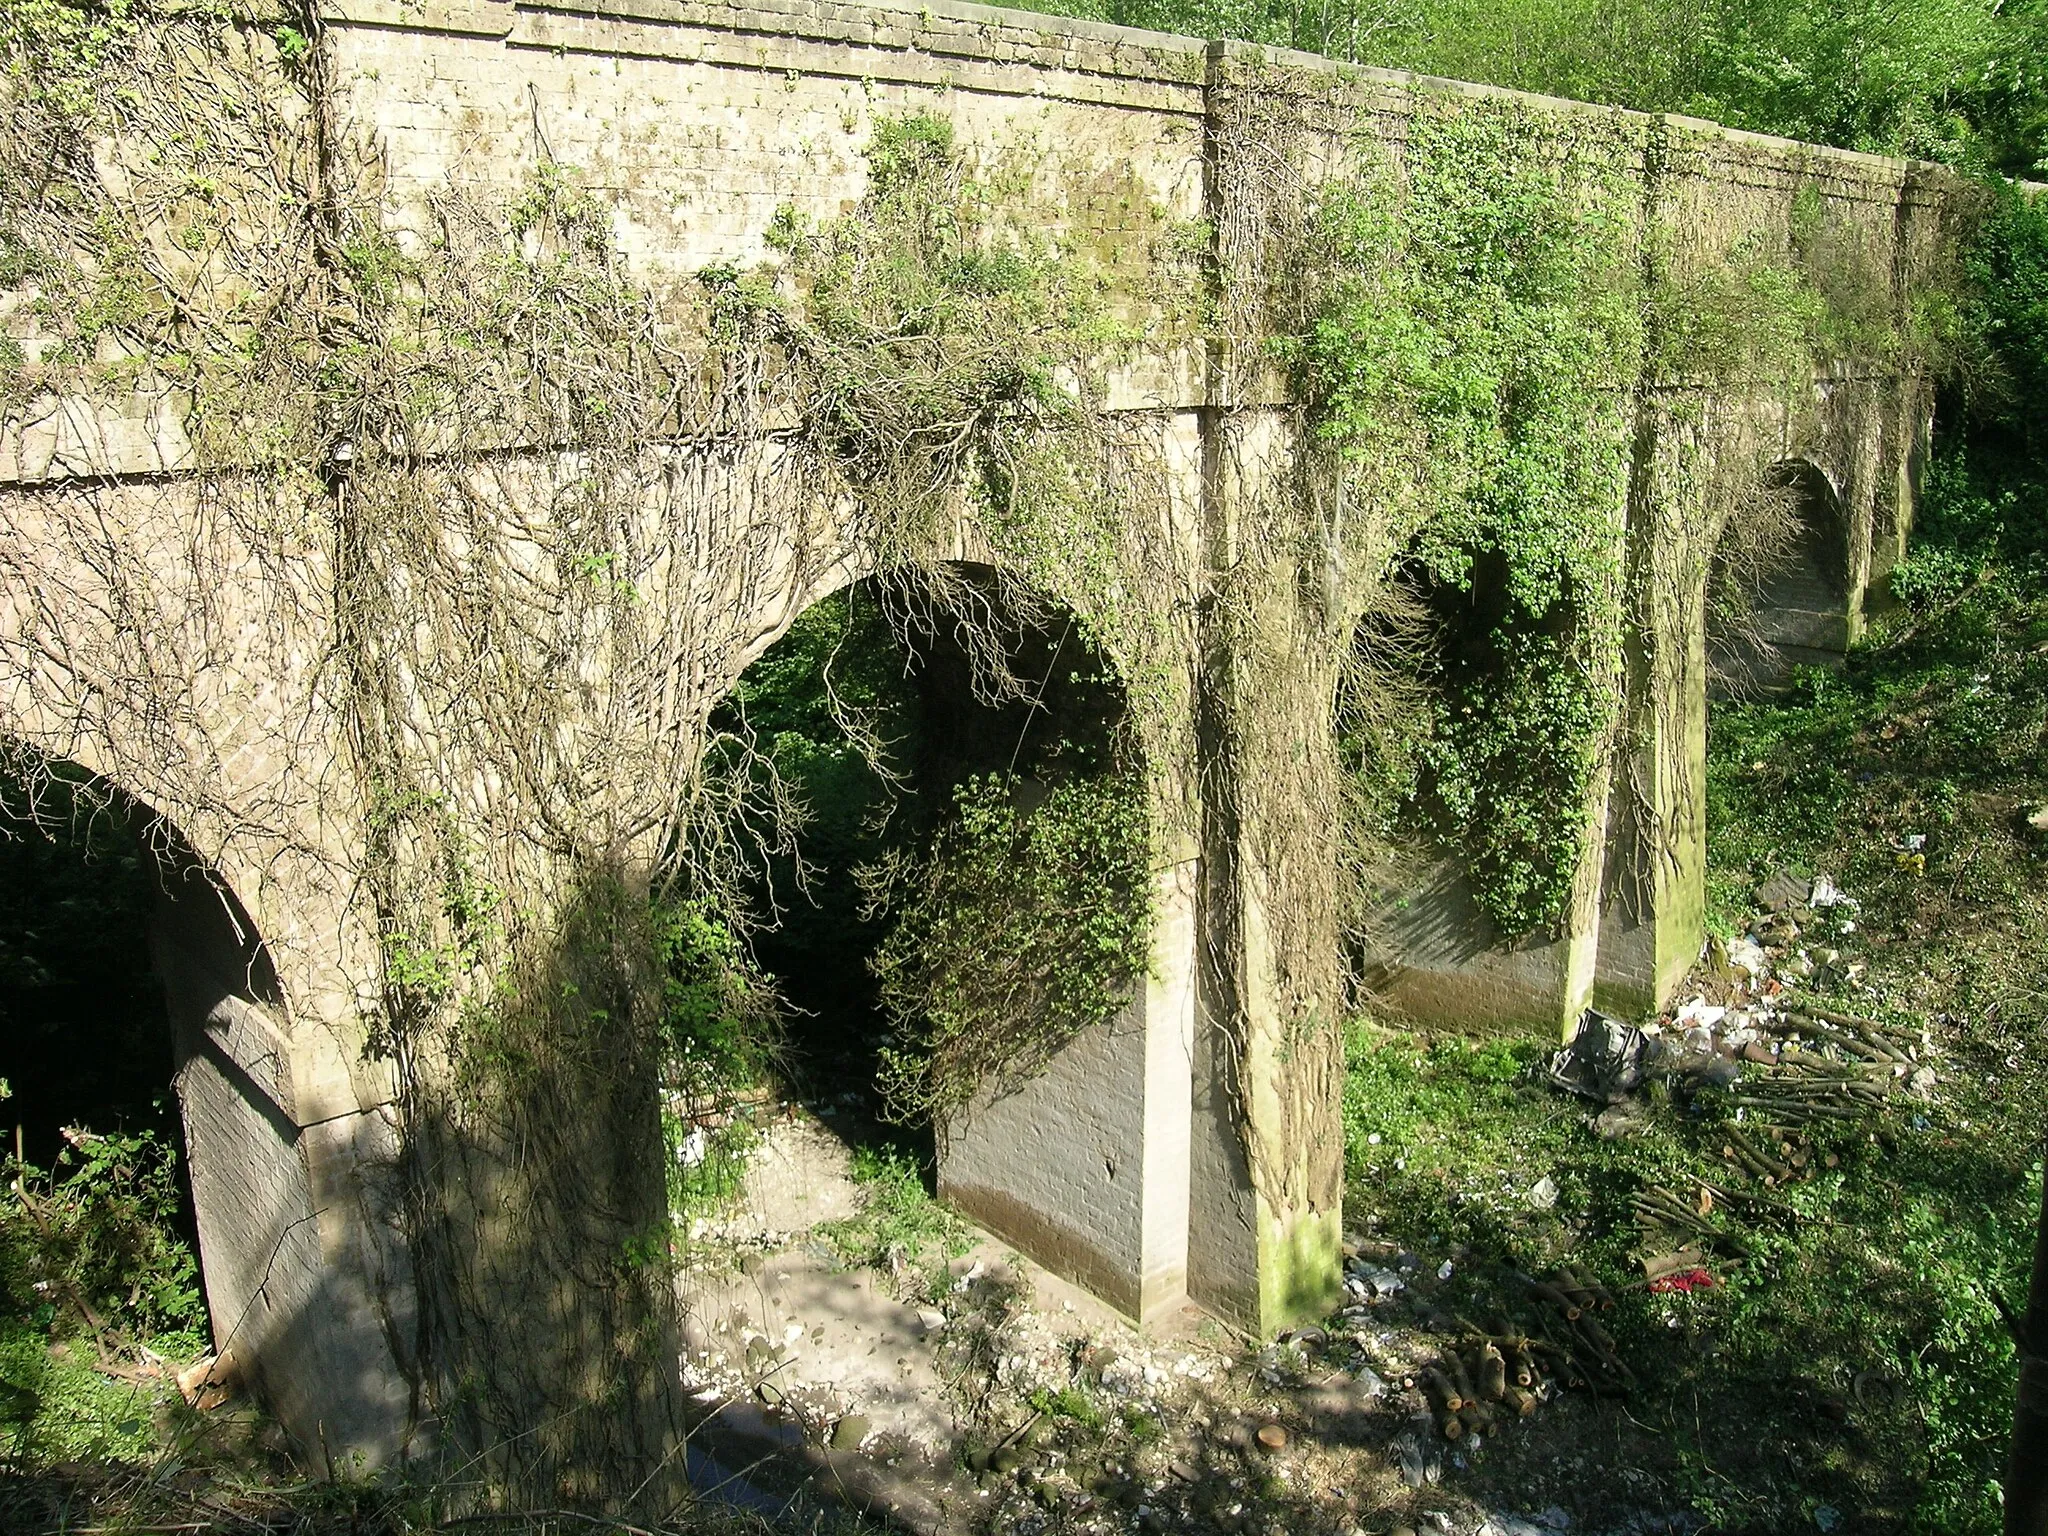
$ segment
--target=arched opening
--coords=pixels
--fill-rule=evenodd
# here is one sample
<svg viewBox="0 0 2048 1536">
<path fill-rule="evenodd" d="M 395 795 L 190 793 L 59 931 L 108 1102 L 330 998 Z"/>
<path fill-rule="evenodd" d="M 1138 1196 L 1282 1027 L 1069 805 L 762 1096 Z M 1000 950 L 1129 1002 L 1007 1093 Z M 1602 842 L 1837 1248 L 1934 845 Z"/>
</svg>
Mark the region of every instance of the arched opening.
<svg viewBox="0 0 2048 1536">
<path fill-rule="evenodd" d="M 1504 554 L 1479 549 L 1449 568 L 1413 554 L 1390 572 L 1382 598 L 1356 628 L 1336 699 L 1334 728 L 1363 900 L 1351 926 L 1350 974 L 1368 1000 L 1420 1021 L 1470 1029 L 1553 1030 L 1565 1005 L 1568 927 L 1579 865 L 1587 850 L 1593 770 L 1609 701 L 1591 683 L 1585 614 L 1568 580 L 1538 609 L 1522 597 Z"/>
<path fill-rule="evenodd" d="M 1770 692 L 1787 686 L 1796 667 L 1840 665 L 1851 643 L 1852 603 L 1848 526 L 1839 497 L 1825 473 L 1808 460 L 1785 460 L 1766 472 L 1758 495 L 1731 517 L 1716 551 L 1709 583 L 1709 660 L 1716 690 L 1724 694 Z"/>
<path fill-rule="evenodd" d="M 176 1409 L 187 1391 L 211 1411 L 243 1385 L 264 1387 L 265 1347 L 278 1329 L 295 1267 L 318 1266 L 317 1248 L 291 1238 L 312 1209 L 292 1127 L 274 1091 L 290 1075 L 277 1030 L 233 1040 L 235 1007 L 255 1016 L 277 1006 L 277 978 L 245 912 L 164 820 L 84 769 L 10 745 L 0 751 L 0 1074 L 10 1092 L 0 1111 L 14 1196 L 0 1235 L 0 1445 L 26 1460 L 74 1457 L 121 1460 L 155 1455 L 166 1432 L 238 1435 L 250 1426 L 241 1416 L 182 1417 Z M 270 1076 L 266 1094 L 239 1056 Z"/>
<path fill-rule="evenodd" d="M 1024 846 L 1034 829 L 1073 821 L 1076 857 L 1113 851 L 1088 820 L 1120 817 L 1125 833 L 1145 814 L 1122 684 L 1069 611 L 1004 582 L 986 567 L 954 565 L 932 580 L 865 579 L 816 601 L 744 674 L 712 719 L 713 774 L 739 789 L 738 921 L 773 1003 L 726 994 L 705 1010 L 758 1043 L 723 1037 L 695 1041 L 701 1063 L 715 1056 L 727 1087 L 768 1075 L 854 1146 L 905 1145 L 927 1162 L 949 1111 L 960 1108 L 957 1079 L 940 1080 L 920 1061 L 961 1046 L 957 1022 L 933 1014 L 987 1009 L 972 977 L 944 969 L 938 949 L 989 937 L 962 928 L 962 913 L 936 910 L 999 900 L 1002 890 L 972 891 L 970 864 L 1006 836 Z M 1027 1057 L 1033 1010 L 1059 1012 L 1066 1001 L 1046 954 L 1013 958 L 1014 1027 Z M 1046 939 L 1025 930 L 1036 913 L 1019 911 L 1014 940 Z M 1105 887 L 1127 884 L 1129 871 L 1096 870 Z M 689 1062 L 678 1062 L 677 1088 L 690 1085 Z M 1019 891 L 1045 892 L 1019 877 Z"/>
<path fill-rule="evenodd" d="M 1122 683 L 1071 612 L 978 566 L 950 565 L 934 577 L 866 579 L 817 602 L 747 670 L 714 719 L 713 772 L 747 777 L 754 807 L 740 897 L 754 928 L 745 949 L 779 1002 L 779 1038 L 765 1059 L 728 1052 L 733 1068 L 756 1065 L 792 1106 L 740 1138 L 754 1142 L 737 1197 L 717 1179 L 693 1192 L 725 1198 L 724 1211 L 680 1208 L 688 1384 L 733 1389 L 715 1362 L 751 1361 L 746 1340 L 810 1335 L 771 1363 L 773 1388 L 827 1417 L 858 1405 L 861 1420 L 917 1438 L 920 1413 L 944 1413 L 940 1393 L 918 1402 L 915 1322 L 881 1354 L 859 1328 L 879 1314 L 804 1229 L 871 1246 L 837 1257 L 882 1264 L 897 1302 L 929 1309 L 949 1292 L 920 1296 L 915 1218 L 837 1233 L 864 1192 L 840 1189 L 849 1163 L 876 1179 L 917 1183 L 1039 1262 L 1137 1314 L 1161 1265 L 1146 1258 L 1166 1223 L 1145 1207 L 1169 1198 L 1147 1174 L 1146 1004 L 1153 921 L 1150 810 Z M 675 1152 L 703 1167 L 723 1127 L 687 1119 L 688 1049 L 673 1054 L 668 1098 Z M 727 1281 L 715 1248 L 726 1240 L 750 1245 L 749 1274 Z M 1186 1138 L 1188 1052 L 1183 1042 L 1177 1112 Z M 772 813 L 775 799 L 802 810 L 793 831 Z M 700 1235 L 710 1250 L 699 1267 L 690 1250 Z M 1178 1191 L 1184 1245 L 1185 1168 Z"/>
<path fill-rule="evenodd" d="M 1068 613 L 1052 606 L 1023 608 L 986 573 L 969 568 L 938 592 L 862 582 L 816 604 L 748 673 L 726 708 L 728 726 L 775 736 L 769 752 L 806 817 L 791 847 L 756 870 L 750 894 L 756 911 L 768 916 L 755 952 L 789 1007 L 785 1062 L 792 1087 L 857 1142 L 870 1140 L 885 1123 L 926 1143 L 937 1129 L 924 1112 L 946 1102 L 919 1105 L 920 1089 L 891 1064 L 917 1047 L 919 988 L 964 981 L 925 974 L 904 925 L 938 939 L 922 903 L 971 823 L 994 837 L 1038 815 L 1073 809 L 1077 785 L 1137 793 L 1123 728 L 1122 686 Z"/>
</svg>

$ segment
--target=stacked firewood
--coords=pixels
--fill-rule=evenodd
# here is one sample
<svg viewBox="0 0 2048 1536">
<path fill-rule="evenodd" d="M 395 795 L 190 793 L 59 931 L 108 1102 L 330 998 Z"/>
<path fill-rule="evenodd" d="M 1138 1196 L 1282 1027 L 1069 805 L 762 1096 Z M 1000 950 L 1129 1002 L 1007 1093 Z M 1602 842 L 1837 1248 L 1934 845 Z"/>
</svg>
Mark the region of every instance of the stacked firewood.
<svg viewBox="0 0 2048 1536">
<path fill-rule="evenodd" d="M 1507 1423 L 1532 1415 L 1540 1404 L 1569 1388 L 1613 1389 L 1635 1380 L 1596 1314 L 1614 1307 L 1614 1297 L 1603 1284 L 1565 1265 L 1546 1278 L 1524 1277 L 1533 1298 L 1544 1306 L 1543 1320 L 1534 1326 L 1485 1329 L 1458 1319 L 1466 1337 L 1422 1372 L 1416 1384 L 1425 1390 L 1442 1436 L 1453 1441 L 1504 1427 Z"/>
</svg>

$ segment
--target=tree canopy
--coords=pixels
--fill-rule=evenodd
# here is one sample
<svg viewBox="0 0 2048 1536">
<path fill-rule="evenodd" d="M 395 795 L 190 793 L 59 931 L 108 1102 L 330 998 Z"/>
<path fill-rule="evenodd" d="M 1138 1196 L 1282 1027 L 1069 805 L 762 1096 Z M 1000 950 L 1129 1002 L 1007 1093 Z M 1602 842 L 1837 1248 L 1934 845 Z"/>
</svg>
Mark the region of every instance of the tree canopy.
<svg viewBox="0 0 2048 1536">
<path fill-rule="evenodd" d="M 1223 37 L 1321 52 L 1350 61 L 1630 107 L 1695 115 L 1749 129 L 1861 150 L 1908 155 L 2025 177 L 2042 175 L 2048 149 L 2048 5 L 2040 0 L 1195 0 L 1037 0 L 1033 8 L 1188 35 Z"/>
</svg>

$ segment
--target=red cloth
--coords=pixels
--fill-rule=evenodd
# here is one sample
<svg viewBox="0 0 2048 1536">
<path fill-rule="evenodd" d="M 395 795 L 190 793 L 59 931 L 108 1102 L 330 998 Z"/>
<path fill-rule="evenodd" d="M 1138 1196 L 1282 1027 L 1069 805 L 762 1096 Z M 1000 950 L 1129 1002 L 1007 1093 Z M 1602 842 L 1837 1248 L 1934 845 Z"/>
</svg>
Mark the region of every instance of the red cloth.
<svg viewBox="0 0 2048 1536">
<path fill-rule="evenodd" d="M 1683 1293 L 1712 1287 L 1718 1283 L 1710 1273 L 1703 1268 L 1696 1268 L 1675 1272 L 1651 1282 L 1649 1288 L 1652 1293 Z"/>
</svg>

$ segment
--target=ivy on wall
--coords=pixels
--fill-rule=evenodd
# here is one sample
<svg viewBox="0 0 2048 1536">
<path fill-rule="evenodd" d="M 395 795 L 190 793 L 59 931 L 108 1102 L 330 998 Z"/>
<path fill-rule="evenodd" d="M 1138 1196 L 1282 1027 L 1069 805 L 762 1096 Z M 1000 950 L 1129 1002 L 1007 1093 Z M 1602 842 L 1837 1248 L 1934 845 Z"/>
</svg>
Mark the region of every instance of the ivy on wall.
<svg viewBox="0 0 2048 1536">
<path fill-rule="evenodd" d="M 1587 786 L 1612 717 L 1621 524 L 1628 462 L 1629 388 L 1641 350 L 1642 322 L 1632 287 L 1632 212 L 1611 183 L 1611 133 L 1557 155 L 1530 152 L 1543 130 L 1527 109 L 1487 104 L 1443 112 L 1417 107 L 1399 171 L 1368 151 L 1359 170 L 1318 189 L 1303 264 L 1311 295 L 1307 329 L 1279 341 L 1322 438 L 1335 446 L 1356 493 L 1391 507 L 1405 552 L 1399 577 L 1423 596 L 1436 643 L 1421 648 L 1430 687 L 1408 780 L 1388 784 L 1468 871 L 1479 905 L 1501 933 L 1515 935 L 1559 921 L 1588 837 Z"/>
<path fill-rule="evenodd" d="M 942 830 L 873 961 L 883 1004 L 898 1021 L 904 1043 L 883 1052 L 883 1088 L 898 1115 L 933 1120 L 943 1134 L 978 1096 L 1010 1092 L 1039 1073 L 1059 1049 L 1091 1027 L 1108 1024 L 1130 1003 L 1135 983 L 1148 972 L 1153 912 L 1149 882 L 1151 830 L 1145 786 L 1134 774 L 1070 779 L 1028 796 L 1026 782 L 1000 774 L 971 778 L 954 790 L 954 819 Z"/>
<path fill-rule="evenodd" d="M 1338 732 L 1365 838 L 1426 839 L 1464 871 L 1478 906 L 1502 937 L 1560 930 L 1595 828 L 1591 798 L 1615 743 L 1625 626 L 1656 622 L 1625 561 L 1627 520 L 1645 516 L 1633 436 L 1648 409 L 1699 426 L 1719 401 L 1767 399 L 1793 424 L 1812 413 L 1816 374 L 1849 358 L 1914 375 L 1939 352 L 1949 300 L 1940 282 L 1910 282 L 1909 292 L 1811 184 L 1794 194 L 1779 229 L 1759 228 L 1718 248 L 1654 215 L 1668 152 L 1651 127 L 1615 116 L 1562 119 L 1510 102 L 1435 103 L 1416 98 L 1399 157 L 1373 143 L 1351 151 L 1349 167 L 1315 187 L 1292 278 L 1295 320 L 1276 339 L 1319 440 L 1333 448 L 1340 496 L 1373 509 L 1390 562 L 1376 603 L 1408 610 L 1408 624 L 1361 628 L 1361 645 L 1394 643 L 1423 684 L 1396 722 L 1370 657 L 1356 658 L 1340 695 Z M 1705 465 L 1690 446 L 1676 450 L 1684 482 L 1664 487 L 1695 551 L 1697 581 L 1717 555 L 1724 608 L 1796 537 L 1792 508 L 1765 483 L 1768 461 Z"/>
<path fill-rule="evenodd" d="M 629 1339 L 590 1388 L 605 1403 L 641 1391 L 634 1360 L 659 1358 L 664 1284 L 635 1214 L 659 1210 L 654 1138 L 656 1042 L 678 1029 L 712 1072 L 745 1071 L 759 1024 L 733 941 L 750 825 L 778 825 L 790 812 L 745 743 L 718 738 L 717 702 L 740 673 L 759 595 L 843 564 L 884 573 L 930 614 L 961 614 L 979 691 L 1004 697 L 1019 681 L 955 559 L 984 560 L 1012 611 L 1067 609 L 1128 690 L 1131 755 L 1059 780 L 1032 814 L 1007 774 L 964 791 L 884 955 L 884 980 L 915 1047 L 896 1064 L 901 1098 L 942 1113 L 1108 1013 L 1141 964 L 1147 852 L 1176 812 L 1162 786 L 1209 770 L 1218 800 L 1324 787 L 1290 690 L 1326 659 L 1269 617 L 1285 607 L 1248 577 L 1213 605 L 1244 621 L 1197 665 L 1178 601 L 1232 587 L 1241 569 L 1194 572 L 1173 524 L 1157 421 L 1107 410 L 1107 371 L 1141 342 L 1118 308 L 1143 306 L 1062 243 L 1057 220 L 927 113 L 877 123 L 862 206 L 829 224 L 778 216 L 771 267 L 649 287 L 626 270 L 607 205 L 548 153 L 518 195 L 436 187 L 422 209 L 394 210 L 338 109 L 305 19 L 0 0 L 0 40 L 19 88 L 0 101 L 0 280 L 48 333 L 0 355 L 0 408 L 51 395 L 175 391 L 200 476 L 187 590 L 107 538 L 88 496 L 2 530 L 10 582 L 50 592 L 98 560 L 141 593 L 118 645 L 73 647 L 86 679 L 155 731 L 118 769 L 155 785 L 166 808 L 260 860 L 301 809 L 284 782 L 253 818 L 177 731 L 245 616 L 218 607 L 234 579 L 284 596 L 268 624 L 279 655 L 319 656 L 303 728 L 349 753 L 369 844 L 333 884 L 365 892 L 378 945 L 376 1042 L 402 1064 L 426 1282 L 447 1286 L 448 1404 L 530 1489 L 581 1497 L 660 1434 L 658 1402 L 624 1444 L 602 1417 L 533 1409 L 578 1372 L 492 1345 L 487 1298 L 571 1254 Z M 1630 388 L 1710 350 L 1677 338 L 1721 336 L 1732 369 L 1772 337 L 1848 311 L 1818 277 L 1772 286 L 1776 251 L 1721 287 L 1741 305 L 1664 304 L 1631 232 L 1640 189 L 1608 169 L 1618 127 L 1567 143 L 1517 107 L 1483 103 L 1418 110 L 1399 166 L 1369 151 L 1314 189 L 1292 273 L 1303 317 L 1282 345 L 1345 505 L 1378 520 L 1387 565 L 1470 644 L 1436 650 L 1414 733 L 1376 792 L 1471 871 L 1482 906 L 1510 934 L 1554 923 L 1585 844 L 1586 798 L 1615 702 Z M 1188 677 L 1213 662 L 1277 684 L 1241 689 L 1240 739 L 1264 733 L 1271 760 L 1198 753 Z M 1284 926 L 1339 880 L 1312 834 L 1301 850 L 1269 838 L 1249 860 L 1306 883 L 1271 908 Z M 1291 583 L 1331 544 L 1307 499 L 1271 520 Z M 1822 212 L 1790 233 L 1784 270 L 1855 268 Z M 443 1172 L 468 1157 L 495 1206 L 450 1201 Z M 53 689 L 52 718 L 88 715 L 29 660 L 9 684 Z M 199 652 L 163 612 L 193 614 L 215 648 Z M 1300 1150 L 1286 1135 L 1261 1152 L 1260 1178 Z M 1023 858 L 1031 879 L 997 891 L 995 875 Z M 648 865 L 669 902 L 647 908 Z"/>
<path fill-rule="evenodd" d="M 898 1121 L 947 1134 L 976 1095 L 1021 1086 L 1076 1034 L 1115 1016 L 1149 963 L 1153 807 L 1132 751 L 1125 689 L 1068 618 L 1040 624 L 992 609 L 986 639 L 999 639 L 1005 671 L 1026 689 L 1012 696 L 976 696 L 988 678 L 945 614 L 870 581 L 820 601 L 745 674 L 721 715 L 766 744 L 755 771 L 776 773 L 801 817 L 786 850 L 764 862 L 750 890 L 759 923 L 757 950 L 796 1009 L 817 1018 L 799 1031 L 842 1070 L 864 1054 L 847 1035 L 875 1039 L 884 1109 Z M 987 578 L 965 589 L 995 601 Z"/>
</svg>

